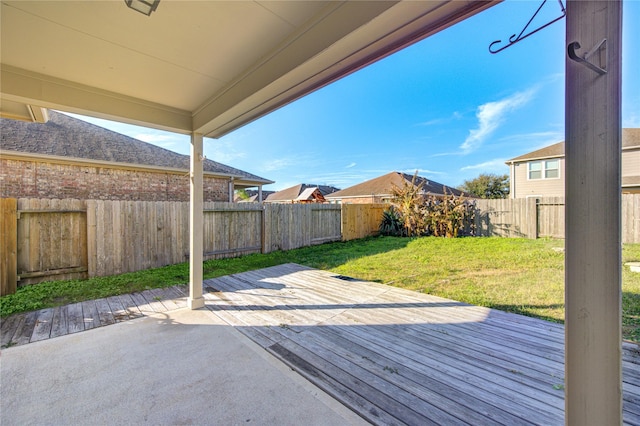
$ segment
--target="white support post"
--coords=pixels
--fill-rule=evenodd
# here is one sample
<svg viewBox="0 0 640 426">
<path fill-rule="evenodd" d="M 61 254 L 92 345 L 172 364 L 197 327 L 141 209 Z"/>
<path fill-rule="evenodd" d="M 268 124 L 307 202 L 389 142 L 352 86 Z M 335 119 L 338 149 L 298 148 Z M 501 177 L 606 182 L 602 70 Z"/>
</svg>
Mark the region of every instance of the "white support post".
<svg viewBox="0 0 640 426">
<path fill-rule="evenodd" d="M 515 200 L 516 196 L 516 166 L 514 161 L 510 165 L 510 198 Z"/>
<path fill-rule="evenodd" d="M 230 203 L 234 202 L 234 190 L 235 192 L 234 185 L 234 179 L 235 178 L 231 177 L 229 182 L 228 189 L 229 195 L 228 200 Z"/>
<path fill-rule="evenodd" d="M 566 40 L 566 104 L 565 108 L 566 142 L 566 175 L 565 346 L 565 424 L 570 425 L 622 425 L 621 310 L 621 46 L 622 2 L 618 0 L 584 1 L 569 0 L 567 5 Z M 602 46 L 589 55 L 598 45 Z"/>
<path fill-rule="evenodd" d="M 203 289 L 203 158 L 203 135 L 192 132 L 191 139 L 190 180 L 190 253 L 189 261 L 190 265 L 189 279 L 189 296 L 187 300 L 188 307 L 191 309 L 197 309 L 204 306 Z"/>
<path fill-rule="evenodd" d="M 263 196 L 262 189 L 262 185 L 259 185 L 258 188 L 258 202 L 263 202 Z"/>
</svg>

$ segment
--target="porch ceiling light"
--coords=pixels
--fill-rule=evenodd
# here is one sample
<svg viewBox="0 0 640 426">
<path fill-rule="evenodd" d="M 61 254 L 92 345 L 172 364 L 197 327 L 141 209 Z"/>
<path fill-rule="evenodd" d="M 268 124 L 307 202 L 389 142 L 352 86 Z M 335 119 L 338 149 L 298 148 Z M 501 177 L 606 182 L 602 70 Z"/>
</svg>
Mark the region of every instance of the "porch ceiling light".
<svg viewBox="0 0 640 426">
<path fill-rule="evenodd" d="M 148 16 L 157 9 L 160 0 L 125 0 L 126 5 L 130 8 L 135 10 Z"/>
</svg>

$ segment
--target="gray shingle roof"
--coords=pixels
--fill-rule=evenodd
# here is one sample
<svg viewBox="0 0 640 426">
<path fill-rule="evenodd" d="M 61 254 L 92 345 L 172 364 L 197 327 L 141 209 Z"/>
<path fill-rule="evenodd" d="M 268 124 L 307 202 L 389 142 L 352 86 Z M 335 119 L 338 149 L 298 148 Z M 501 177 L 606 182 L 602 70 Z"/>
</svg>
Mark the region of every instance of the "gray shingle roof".
<svg viewBox="0 0 640 426">
<path fill-rule="evenodd" d="M 380 196 L 391 196 L 394 185 L 401 188 L 404 182 L 411 183 L 414 175 L 397 172 L 392 172 L 372 179 L 331 194 L 327 198 L 333 199 L 353 197 Z M 455 194 L 457 197 L 463 193 L 459 190 L 425 178 L 418 176 L 416 178 L 416 184 L 424 183 L 422 187 L 423 192 L 438 195 L 443 195 L 446 187 L 447 194 Z"/>
<path fill-rule="evenodd" d="M 0 119 L 0 148 L 4 150 L 80 159 L 177 169 L 189 170 L 189 157 L 121 134 L 54 111 L 49 111 L 50 120 L 46 123 L 33 123 L 8 119 Z M 205 173 L 228 175 L 244 180 L 260 183 L 273 183 L 271 181 L 244 171 L 205 158 L 203 168 Z"/>
</svg>

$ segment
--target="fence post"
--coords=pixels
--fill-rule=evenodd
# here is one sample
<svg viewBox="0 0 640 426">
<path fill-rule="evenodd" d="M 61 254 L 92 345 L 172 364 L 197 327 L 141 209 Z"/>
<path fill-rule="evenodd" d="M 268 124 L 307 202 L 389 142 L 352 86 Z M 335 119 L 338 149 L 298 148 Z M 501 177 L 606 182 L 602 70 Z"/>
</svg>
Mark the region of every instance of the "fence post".
<svg viewBox="0 0 640 426">
<path fill-rule="evenodd" d="M 261 253 L 264 254 L 266 253 L 266 206 L 263 202 L 262 204 L 261 213 L 261 237 L 260 235 L 261 241 Z M 261 186 L 260 189 L 261 191 Z"/>
<path fill-rule="evenodd" d="M 15 293 L 17 288 L 17 199 L 13 198 L 7 198 L 5 199 L 0 199 L 0 217 L 2 222 L 0 224 L 0 247 L 2 247 L 2 251 L 0 255 L 0 296 L 2 296 Z"/>
<path fill-rule="evenodd" d="M 527 222 L 526 226 L 527 232 L 527 238 L 532 239 L 537 239 L 538 235 L 538 199 L 532 197 L 527 199 L 526 204 L 526 218 Z"/>
<path fill-rule="evenodd" d="M 86 232 L 87 238 L 87 274 L 88 278 L 97 277 L 97 240 L 98 236 L 96 227 L 97 227 L 96 221 L 97 201 L 93 200 L 87 200 L 86 205 L 86 224 L 87 228 Z"/>
</svg>

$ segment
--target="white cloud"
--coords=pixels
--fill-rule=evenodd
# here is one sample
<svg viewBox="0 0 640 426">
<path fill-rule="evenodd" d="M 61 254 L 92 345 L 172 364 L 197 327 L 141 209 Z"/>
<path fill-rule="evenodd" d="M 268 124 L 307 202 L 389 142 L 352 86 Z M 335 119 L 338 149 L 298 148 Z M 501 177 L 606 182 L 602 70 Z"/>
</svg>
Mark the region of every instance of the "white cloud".
<svg viewBox="0 0 640 426">
<path fill-rule="evenodd" d="M 625 128 L 636 128 L 640 127 L 640 111 L 636 112 L 630 112 L 623 117 L 622 123 L 622 127 Z"/>
<path fill-rule="evenodd" d="M 443 153 L 439 153 L 430 155 L 429 158 L 437 157 L 452 156 L 459 156 L 464 154 L 461 152 L 445 152 Z"/>
<path fill-rule="evenodd" d="M 462 114 L 456 111 L 449 117 L 442 118 L 438 118 L 426 121 L 427 122 L 418 123 L 419 126 L 430 126 L 440 124 L 444 124 L 448 123 L 452 121 L 461 119 L 463 116 Z"/>
<path fill-rule="evenodd" d="M 521 134 L 510 135 L 502 138 L 500 140 L 509 144 L 510 145 L 517 145 L 523 148 L 523 154 L 527 151 L 538 149 L 564 140 L 564 131 L 547 131 L 545 132 L 536 132 Z"/>
<path fill-rule="evenodd" d="M 409 174 L 413 175 L 416 171 L 417 170 L 419 176 L 432 175 L 440 175 L 445 176 L 448 174 L 445 172 L 440 172 L 427 169 L 422 169 L 418 168 L 418 169 L 406 169 L 401 171 L 402 173 Z"/>
<path fill-rule="evenodd" d="M 472 170 L 494 170 L 497 168 L 502 168 L 506 167 L 505 163 L 506 159 L 495 159 L 477 164 L 463 167 L 460 169 L 461 171 Z"/>
<path fill-rule="evenodd" d="M 267 159 L 260 163 L 259 166 L 260 170 L 268 172 L 276 171 L 303 164 L 308 160 L 301 156 L 293 156 L 291 157 L 286 157 L 274 159 Z"/>
<path fill-rule="evenodd" d="M 205 139 L 204 151 L 207 158 L 220 163 L 231 165 L 235 162 L 243 159 L 247 157 L 246 152 L 237 149 L 235 144 L 229 141 Z"/>
<path fill-rule="evenodd" d="M 176 139 L 174 136 L 165 135 L 148 133 L 139 133 L 134 136 L 135 138 L 148 143 L 160 144 L 163 143 L 174 144 Z"/>
<path fill-rule="evenodd" d="M 469 135 L 460 147 L 465 155 L 478 149 L 484 142 L 503 122 L 507 114 L 527 104 L 533 97 L 537 89 L 533 88 L 526 91 L 516 93 L 508 97 L 498 101 L 485 103 L 477 108 L 478 128 L 470 130 Z"/>
<path fill-rule="evenodd" d="M 357 164 L 354 162 L 351 163 L 344 168 L 352 168 L 356 166 Z"/>
<path fill-rule="evenodd" d="M 230 165 L 238 160 L 246 158 L 246 153 L 234 151 L 235 152 L 222 152 L 218 150 L 208 157 L 214 161 L 225 164 Z"/>
</svg>

